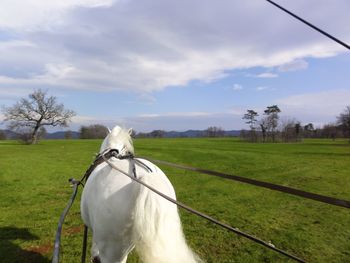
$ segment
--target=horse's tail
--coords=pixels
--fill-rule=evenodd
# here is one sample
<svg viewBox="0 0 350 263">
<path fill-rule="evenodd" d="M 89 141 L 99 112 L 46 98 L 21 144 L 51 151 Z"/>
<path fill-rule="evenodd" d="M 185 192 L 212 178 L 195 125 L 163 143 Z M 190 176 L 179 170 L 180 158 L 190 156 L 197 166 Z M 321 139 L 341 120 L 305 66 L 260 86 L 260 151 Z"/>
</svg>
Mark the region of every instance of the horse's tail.
<svg viewBox="0 0 350 263">
<path fill-rule="evenodd" d="M 197 255 L 193 253 L 186 243 L 183 233 L 179 216 L 176 205 L 166 200 L 162 197 L 140 184 L 140 192 L 136 203 L 134 217 L 134 227 L 133 232 L 135 247 L 143 262 L 148 263 L 188 263 L 201 262 Z M 171 184 L 163 174 L 153 173 L 142 177 L 141 180 L 161 192 L 166 194 L 175 199 L 175 193 Z"/>
</svg>

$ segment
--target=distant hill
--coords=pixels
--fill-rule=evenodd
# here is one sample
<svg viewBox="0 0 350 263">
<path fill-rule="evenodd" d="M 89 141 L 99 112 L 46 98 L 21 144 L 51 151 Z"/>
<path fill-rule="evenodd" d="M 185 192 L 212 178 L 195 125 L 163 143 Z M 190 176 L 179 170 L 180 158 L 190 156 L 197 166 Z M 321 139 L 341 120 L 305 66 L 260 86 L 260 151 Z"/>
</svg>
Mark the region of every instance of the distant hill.
<svg viewBox="0 0 350 263">
<path fill-rule="evenodd" d="M 181 131 L 183 132 L 175 131 L 165 131 L 163 137 L 168 138 L 178 138 L 189 137 L 187 138 L 203 137 L 205 133 L 205 130 L 188 130 L 186 131 Z M 48 133 L 46 134 L 45 139 L 65 139 L 65 131 L 57 131 L 59 132 Z M 0 130 L 1 131 L 3 131 L 6 135 L 7 139 L 14 139 L 18 138 L 18 134 L 12 131 L 8 130 Z M 237 130 L 231 130 L 229 131 L 224 131 L 224 136 L 239 136 L 241 131 Z M 75 131 L 71 131 L 72 139 L 79 139 L 80 137 L 80 133 Z M 144 133 L 145 135 L 149 135 L 151 133 Z"/>
<path fill-rule="evenodd" d="M 5 133 L 7 139 L 14 139 L 18 138 L 19 135 L 16 133 L 10 130 L 0 130 L 1 131 Z"/>
<path fill-rule="evenodd" d="M 45 139 L 65 139 L 65 131 L 57 131 L 59 132 L 48 133 L 46 134 Z M 1 130 L 0 131 L 3 131 L 5 134 L 7 139 L 17 139 L 19 136 L 19 134 L 10 130 Z M 72 139 L 78 139 L 80 138 L 80 134 L 79 132 L 71 131 Z"/>
<path fill-rule="evenodd" d="M 206 133 L 206 131 L 204 130 L 189 130 L 187 131 L 180 132 L 176 131 L 171 131 L 167 132 L 167 130 L 164 134 L 164 137 L 169 138 L 173 138 L 188 137 L 192 138 L 193 137 L 203 137 Z M 229 131 L 224 131 L 224 136 L 239 136 L 240 132 L 241 131 L 235 130 L 231 130 Z"/>
<path fill-rule="evenodd" d="M 204 131 L 198 130 L 190 130 L 181 132 L 175 131 L 166 131 L 165 130 L 164 137 L 169 138 L 189 137 L 199 137 L 203 136 Z"/>
<path fill-rule="evenodd" d="M 47 133 L 45 137 L 45 139 L 65 139 L 65 136 L 66 132 L 64 131 L 59 131 L 57 132 L 51 133 Z M 71 131 L 72 139 L 79 139 L 80 137 L 80 133 L 75 131 Z"/>
<path fill-rule="evenodd" d="M 231 130 L 223 132 L 225 133 L 225 136 L 231 136 L 236 137 L 240 136 L 240 132 L 242 131 L 239 130 Z"/>
</svg>

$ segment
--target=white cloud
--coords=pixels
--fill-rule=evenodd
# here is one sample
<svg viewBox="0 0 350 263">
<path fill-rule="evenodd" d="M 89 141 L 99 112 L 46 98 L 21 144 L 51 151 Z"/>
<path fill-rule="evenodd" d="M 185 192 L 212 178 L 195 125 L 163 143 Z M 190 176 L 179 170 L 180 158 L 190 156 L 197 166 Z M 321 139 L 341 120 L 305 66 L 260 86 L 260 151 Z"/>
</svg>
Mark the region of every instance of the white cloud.
<svg viewBox="0 0 350 263">
<path fill-rule="evenodd" d="M 278 67 L 278 70 L 282 72 L 294 71 L 307 69 L 308 67 L 308 62 L 303 59 L 296 59 L 292 61 L 284 64 Z"/>
<path fill-rule="evenodd" d="M 230 110 L 225 113 L 239 116 L 243 116 L 243 114 L 244 114 L 246 110 L 242 108 L 234 108 Z"/>
<path fill-rule="evenodd" d="M 73 8 L 80 7 L 88 7 L 92 8 L 97 7 L 105 7 L 110 6 L 113 2 L 113 0 L 63 0 L 57 1 L 35 0 L 28 0 L 24 1 L 18 0 L 2 0 L 1 3 L 2 8 L 0 10 L 0 29 L 4 28 L 32 30 L 43 28 L 47 29 L 49 25 L 62 23 L 62 21 L 66 12 Z"/>
<path fill-rule="evenodd" d="M 295 117 L 300 120 L 307 122 L 315 122 L 320 123 L 333 122 L 336 120 L 336 116 L 340 114 L 349 103 L 350 99 L 350 90 L 331 90 L 329 91 L 324 91 L 320 92 L 295 95 L 280 99 L 276 102 L 281 109 L 283 114 Z"/>
<path fill-rule="evenodd" d="M 156 114 L 141 114 L 137 117 L 144 118 L 157 118 L 161 116 L 162 115 Z"/>
<path fill-rule="evenodd" d="M 1 100 L 5 100 L 10 99 L 10 100 L 15 99 L 24 95 L 27 95 L 27 90 L 25 88 L 21 88 L 11 89 L 0 88 L 0 98 Z M 0 76 L 0 80 L 1 82 L 1 78 Z"/>
<path fill-rule="evenodd" d="M 82 115 L 78 115 L 73 117 L 71 122 L 68 128 L 66 129 L 69 129 L 78 131 L 79 130 L 81 126 L 86 126 L 95 124 L 99 124 L 104 125 L 109 128 L 113 127 L 118 123 L 122 125 L 123 121 L 122 118 L 113 117 L 109 116 L 110 117 L 92 116 Z M 63 129 L 60 127 L 48 127 L 49 132 L 50 131 L 54 131 L 61 130 Z"/>
<path fill-rule="evenodd" d="M 243 86 L 239 84 L 234 84 L 233 86 L 233 90 L 238 91 L 243 89 Z"/>
<path fill-rule="evenodd" d="M 264 86 L 259 86 L 255 88 L 257 89 L 255 90 L 260 91 L 266 90 L 270 87 Z"/>
<path fill-rule="evenodd" d="M 262 73 L 255 76 L 258 78 L 274 78 L 278 77 L 278 74 L 269 72 L 264 72 L 266 73 Z"/>
<path fill-rule="evenodd" d="M 199 112 L 169 112 L 171 113 L 157 114 L 142 114 L 137 117 L 146 118 L 151 118 L 168 117 L 178 117 L 182 118 L 193 117 L 206 117 L 217 113 Z"/>
<path fill-rule="evenodd" d="M 2 2 L 0 13 L 0 37 L 3 30 L 11 30 L 13 39 L 0 42 L 0 49 L 2 56 L 0 63 L 0 87 L 31 85 L 37 87 L 58 86 L 72 89 L 107 90 L 123 90 L 147 93 L 171 86 L 182 86 L 193 80 L 208 82 L 227 76 L 226 70 L 256 67 L 280 67 L 280 71 L 302 69 L 308 66 L 304 58 L 332 56 L 344 51 L 341 47 L 297 22 L 263 1 L 251 1 L 241 2 L 222 0 L 218 2 L 204 1 L 181 1 L 165 2 L 160 0 L 128 1 L 96 0 L 78 1 L 8 0 Z M 296 11 L 305 10 L 311 5 L 317 6 L 317 12 L 310 13 L 308 18 L 321 26 L 325 25 L 334 33 L 350 40 L 350 27 L 342 27 L 338 25 L 350 23 L 350 19 L 346 12 L 349 8 L 349 1 L 337 0 L 331 6 L 326 2 L 313 1 L 287 3 Z M 332 14 L 337 14 L 338 20 L 326 19 Z M 273 73 L 263 73 L 260 77 L 274 77 Z M 316 14 L 328 14 L 323 17 Z"/>
<path fill-rule="evenodd" d="M 135 103 L 149 105 L 154 105 L 152 104 L 156 103 L 156 98 L 151 95 L 148 93 L 142 93 L 137 96 L 137 101 L 131 103 Z"/>
<path fill-rule="evenodd" d="M 285 98 L 278 100 L 279 103 L 289 107 L 294 107 L 305 108 L 309 107 L 312 108 L 323 109 L 324 112 L 334 113 L 334 111 L 338 112 L 339 107 L 344 107 L 349 104 L 350 98 L 350 90 L 331 90 L 329 91 L 324 91 L 315 93 L 311 93 L 295 95 Z"/>
<path fill-rule="evenodd" d="M 94 123 L 97 119 L 97 117 L 93 116 L 79 115 L 72 117 L 72 122 L 77 123 L 83 125 L 87 125 L 94 124 Z"/>
<path fill-rule="evenodd" d="M 74 117 L 70 126 L 69 129 L 78 130 L 82 125 L 101 124 L 110 128 L 119 125 L 128 128 L 132 127 L 139 132 L 148 132 L 157 129 L 181 131 L 191 129 L 205 129 L 211 126 L 216 126 L 221 127 L 227 130 L 234 129 L 240 129 L 244 124 L 242 118 L 243 110 L 237 108 L 223 112 L 172 112 L 162 113 L 140 114 L 136 116 L 116 117 L 107 117 L 85 116 L 79 115 Z M 62 130 L 59 127 L 58 130 Z"/>
<path fill-rule="evenodd" d="M 124 118 L 124 125 L 127 127 L 133 127 L 137 131 L 151 131 L 157 129 L 182 131 L 190 129 L 198 129 L 202 130 L 206 129 L 210 126 L 216 126 L 221 127 L 227 130 L 232 129 L 240 129 L 243 124 L 242 117 L 236 113 L 226 112 L 219 113 L 211 112 L 179 112 L 177 113 L 151 114 L 144 114 L 136 117 Z"/>
</svg>

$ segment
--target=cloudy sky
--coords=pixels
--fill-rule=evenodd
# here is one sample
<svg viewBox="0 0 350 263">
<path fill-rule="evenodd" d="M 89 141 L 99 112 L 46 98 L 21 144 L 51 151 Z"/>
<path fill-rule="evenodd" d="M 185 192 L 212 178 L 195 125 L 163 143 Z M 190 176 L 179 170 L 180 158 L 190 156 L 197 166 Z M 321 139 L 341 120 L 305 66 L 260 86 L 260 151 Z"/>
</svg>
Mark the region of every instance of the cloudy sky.
<svg viewBox="0 0 350 263">
<path fill-rule="evenodd" d="M 242 116 L 247 109 L 253 109 L 261 113 L 269 105 L 278 104 L 284 118 L 294 118 L 304 123 L 311 122 L 318 125 L 334 121 L 336 116 L 350 103 L 350 51 L 288 16 L 264 0 L 239 1 L 235 0 L 179 0 L 175 1 L 155 0 L 62 0 L 58 1 L 30 0 L 0 0 L 0 105 L 11 105 L 34 90 L 40 88 L 55 96 L 69 108 L 78 112 L 70 128 L 76 130 L 83 124 L 101 123 L 110 126 L 117 124 L 133 128 L 137 131 L 149 131 L 155 129 L 173 130 L 204 129 L 213 125 L 228 129 L 241 129 L 245 126 Z M 296 0 L 277 0 L 282 5 L 344 41 L 350 43 L 350 0 Z"/>
</svg>

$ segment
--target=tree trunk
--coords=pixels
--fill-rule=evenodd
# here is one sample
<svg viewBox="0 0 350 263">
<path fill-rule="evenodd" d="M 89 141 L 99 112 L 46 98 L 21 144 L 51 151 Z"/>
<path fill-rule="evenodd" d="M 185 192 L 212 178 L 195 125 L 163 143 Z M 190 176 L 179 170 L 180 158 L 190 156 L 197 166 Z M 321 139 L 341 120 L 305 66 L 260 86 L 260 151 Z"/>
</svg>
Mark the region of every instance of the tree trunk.
<svg viewBox="0 0 350 263">
<path fill-rule="evenodd" d="M 263 142 L 267 141 L 266 140 L 266 131 L 265 127 L 261 124 L 260 125 L 262 132 Z"/>
<path fill-rule="evenodd" d="M 38 131 L 40 127 L 40 122 L 38 122 L 35 127 L 32 134 L 31 139 L 31 144 L 35 144 L 37 143 L 37 139 Z"/>
</svg>

